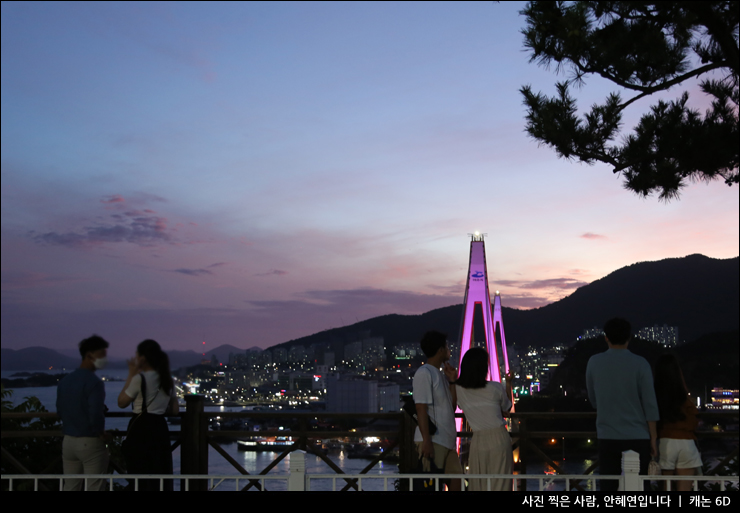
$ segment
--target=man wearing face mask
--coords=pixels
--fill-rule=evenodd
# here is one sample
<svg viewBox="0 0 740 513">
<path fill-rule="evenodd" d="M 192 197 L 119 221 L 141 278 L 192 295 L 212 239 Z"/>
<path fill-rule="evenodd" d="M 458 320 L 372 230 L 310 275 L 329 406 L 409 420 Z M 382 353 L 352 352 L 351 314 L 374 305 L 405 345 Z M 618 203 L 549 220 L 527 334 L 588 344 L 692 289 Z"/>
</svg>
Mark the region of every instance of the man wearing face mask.
<svg viewBox="0 0 740 513">
<path fill-rule="evenodd" d="M 107 363 L 107 354 L 108 342 L 96 334 L 80 342 L 79 348 L 82 359 L 80 367 L 63 378 L 58 385 L 56 408 L 63 425 L 63 468 L 65 474 L 103 474 L 108 472 L 109 454 L 106 446 L 109 436 L 104 432 L 105 416 L 105 391 L 103 382 L 94 371 L 104 368 Z M 85 486 L 82 479 L 64 479 L 64 491 L 84 490 Z M 102 479 L 92 479 L 87 481 L 86 490 L 103 490 L 106 482 Z"/>
</svg>

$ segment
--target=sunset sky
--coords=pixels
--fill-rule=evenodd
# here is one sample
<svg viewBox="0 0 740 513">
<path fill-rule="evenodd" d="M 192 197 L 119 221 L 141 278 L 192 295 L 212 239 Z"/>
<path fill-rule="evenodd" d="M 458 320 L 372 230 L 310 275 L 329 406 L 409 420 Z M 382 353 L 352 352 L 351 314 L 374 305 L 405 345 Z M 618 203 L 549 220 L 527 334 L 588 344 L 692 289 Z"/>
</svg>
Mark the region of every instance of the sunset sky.
<svg viewBox="0 0 740 513">
<path fill-rule="evenodd" d="M 96 332 L 110 341 L 112 356 L 128 356 L 143 338 L 155 338 L 167 349 L 199 350 L 203 343 L 263 347 L 388 313 L 417 314 L 463 301 L 470 232 L 485 232 L 490 287 L 501 291 L 504 307 L 529 308 L 546 305 L 617 269 L 632 263 L 700 253 L 717 259 L 738 256 L 738 189 L 720 182 L 691 184 L 676 202 L 665 203 L 629 193 L 606 165 L 589 166 L 562 160 L 526 135 L 521 85 L 550 94 L 564 77 L 530 63 L 523 47 L 521 3 L 306 3 L 188 3 L 2 2 L 2 347 L 17 349 L 37 345 L 73 351 L 80 339 Z M 578 93 L 582 108 L 601 100 L 617 87 L 592 77 Z M 652 100 L 642 99 L 625 112 L 628 129 Z M 687 86 L 697 107 L 704 101 L 694 82 Z"/>
</svg>

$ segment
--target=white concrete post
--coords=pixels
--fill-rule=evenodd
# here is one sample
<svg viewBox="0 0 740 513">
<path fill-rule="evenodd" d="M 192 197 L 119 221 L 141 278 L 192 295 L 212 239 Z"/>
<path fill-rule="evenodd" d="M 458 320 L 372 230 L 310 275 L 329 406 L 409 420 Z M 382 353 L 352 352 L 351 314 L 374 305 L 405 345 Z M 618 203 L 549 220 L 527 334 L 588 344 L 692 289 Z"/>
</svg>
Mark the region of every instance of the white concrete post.
<svg viewBox="0 0 740 513">
<path fill-rule="evenodd" d="M 305 491 L 305 451 L 297 450 L 290 453 L 290 475 L 288 481 L 288 491 Z"/>
<path fill-rule="evenodd" d="M 624 478 L 624 490 L 622 491 L 633 492 L 642 491 L 639 480 L 640 461 L 638 452 L 636 452 L 631 450 L 622 452 L 622 471 Z"/>
</svg>

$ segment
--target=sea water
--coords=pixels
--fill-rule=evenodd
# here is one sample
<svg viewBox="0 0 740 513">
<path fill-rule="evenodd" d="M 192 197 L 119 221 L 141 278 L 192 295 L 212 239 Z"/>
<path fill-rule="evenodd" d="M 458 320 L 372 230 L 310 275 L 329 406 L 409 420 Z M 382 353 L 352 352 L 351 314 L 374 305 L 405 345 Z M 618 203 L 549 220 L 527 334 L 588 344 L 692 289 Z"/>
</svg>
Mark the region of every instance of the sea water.
<svg viewBox="0 0 740 513">
<path fill-rule="evenodd" d="M 240 451 L 235 440 L 231 442 L 218 442 L 224 451 L 237 461 L 251 475 L 256 475 L 272 463 L 280 453 L 248 451 Z M 123 388 L 128 373 L 127 369 L 108 369 L 97 372 L 104 380 L 106 396 L 105 403 L 110 412 L 131 411 L 131 407 L 124 409 L 118 408 L 117 399 Z M 6 398 L 16 405 L 23 401 L 25 397 L 33 396 L 38 398 L 43 406 L 49 411 L 56 411 L 56 387 L 31 387 L 14 389 L 11 397 Z M 369 464 L 369 460 L 349 458 L 347 453 L 341 449 L 328 452 L 328 458 L 346 474 L 358 474 Z M 229 475 L 240 474 L 237 469 L 212 447 L 209 446 L 209 475 Z M 554 461 L 569 475 L 580 475 L 594 463 L 591 459 L 572 459 Z M 333 474 L 334 470 L 319 457 L 311 454 L 305 454 L 306 472 L 314 474 Z M 379 462 L 369 471 L 367 475 L 398 475 L 398 465 L 391 463 Z M 527 465 L 528 474 L 555 476 L 555 469 L 548 464 L 540 462 L 532 462 Z M 126 430 L 130 418 L 107 417 L 106 422 L 106 430 Z M 270 471 L 268 475 L 290 475 L 290 454 L 284 458 Z M 208 412 L 230 412 L 247 411 L 240 407 L 205 406 Z M 384 485 L 381 479 L 362 482 L 363 490 L 382 490 Z M 562 478 L 549 483 L 545 479 L 545 489 L 552 491 L 563 491 L 565 484 Z M 175 473 L 180 473 L 180 447 L 173 450 L 173 468 Z M 269 490 L 282 490 L 286 488 L 285 481 L 266 482 L 265 487 Z M 312 489 L 330 490 L 333 484 L 328 480 L 313 482 Z M 216 490 L 235 490 L 235 483 L 226 481 L 218 486 Z M 539 490 L 539 482 L 529 480 L 528 490 Z M 19 371 L 2 371 L 2 378 L 10 378 Z M 344 480 L 337 480 L 337 489 L 341 489 L 346 484 Z M 169 425 L 170 431 L 180 431 L 180 425 Z M 394 479 L 389 479 L 388 489 L 394 489 Z M 589 483 L 583 482 L 582 486 L 588 490 L 592 489 Z M 240 481 L 240 487 L 246 486 L 247 482 Z M 179 482 L 175 482 L 175 488 L 179 488 Z M 50 371 L 50 373 L 58 373 L 63 371 Z"/>
</svg>

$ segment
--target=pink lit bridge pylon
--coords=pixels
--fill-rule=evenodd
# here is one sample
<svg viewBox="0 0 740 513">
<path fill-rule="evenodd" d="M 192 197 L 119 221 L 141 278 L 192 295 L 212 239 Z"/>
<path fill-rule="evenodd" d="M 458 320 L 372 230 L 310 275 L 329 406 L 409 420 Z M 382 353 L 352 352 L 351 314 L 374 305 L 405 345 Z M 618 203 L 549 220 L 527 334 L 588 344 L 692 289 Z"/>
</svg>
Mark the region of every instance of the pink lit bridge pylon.
<svg viewBox="0 0 740 513">
<path fill-rule="evenodd" d="M 488 380 L 501 382 L 502 378 L 509 370 L 509 363 L 501 307 L 501 299 L 497 290 L 494 299 L 494 304 L 492 309 L 488 282 L 484 239 L 484 235 L 477 232 L 471 235 L 470 257 L 463 313 L 460 329 L 460 361 L 458 367 L 458 374 L 464 356 L 474 343 L 474 322 L 477 305 L 481 307 L 478 311 L 482 313 L 482 317 L 485 340 L 485 348 L 489 354 L 489 369 Z M 462 419 L 456 419 L 458 432 L 462 430 Z M 457 413 L 462 413 L 458 406 Z"/>
</svg>

